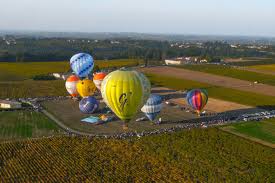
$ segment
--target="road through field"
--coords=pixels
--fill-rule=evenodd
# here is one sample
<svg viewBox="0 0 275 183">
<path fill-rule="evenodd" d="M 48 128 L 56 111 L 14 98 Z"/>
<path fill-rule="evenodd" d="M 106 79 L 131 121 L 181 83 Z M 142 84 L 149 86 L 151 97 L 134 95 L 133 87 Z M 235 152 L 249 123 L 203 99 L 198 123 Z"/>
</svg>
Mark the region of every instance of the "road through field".
<svg viewBox="0 0 275 183">
<path fill-rule="evenodd" d="M 238 90 L 257 93 L 270 96 L 275 96 L 275 86 L 272 86 L 264 84 L 258 83 L 260 84 L 255 84 L 251 82 L 238 79 L 210 74 L 196 71 L 186 70 L 188 69 L 177 68 L 164 66 L 160 66 L 158 67 L 154 67 L 144 68 L 140 70 L 146 73 L 156 74 L 160 75 L 185 79 L 209 84 L 219 86 L 236 89 Z"/>
<path fill-rule="evenodd" d="M 93 134 L 83 132 L 76 130 L 72 129 L 67 126 L 62 122 L 59 120 L 54 116 L 47 111 L 46 110 L 42 110 L 41 112 L 46 115 L 49 119 L 53 120 L 57 125 L 66 131 L 68 131 L 75 134 L 79 135 L 88 136 L 92 135 Z"/>
</svg>

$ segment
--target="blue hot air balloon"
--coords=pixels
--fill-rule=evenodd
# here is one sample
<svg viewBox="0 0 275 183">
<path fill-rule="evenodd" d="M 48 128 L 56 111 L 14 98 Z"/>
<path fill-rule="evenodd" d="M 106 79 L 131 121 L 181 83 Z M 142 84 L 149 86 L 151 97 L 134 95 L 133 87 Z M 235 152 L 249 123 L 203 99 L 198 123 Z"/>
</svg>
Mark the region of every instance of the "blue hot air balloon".
<svg viewBox="0 0 275 183">
<path fill-rule="evenodd" d="M 94 113 L 99 107 L 99 103 L 98 102 L 94 97 L 90 96 L 88 97 L 86 97 L 81 100 L 79 104 L 79 108 L 81 112 L 88 114 Z"/>
<path fill-rule="evenodd" d="M 72 69 L 77 76 L 81 78 L 87 77 L 91 72 L 94 66 L 94 61 L 92 56 L 86 53 L 78 53 L 71 57 L 70 61 L 70 65 Z"/>
<path fill-rule="evenodd" d="M 150 95 L 150 96 L 143 107 L 141 109 L 142 112 L 147 116 L 150 121 L 153 121 L 160 112 L 162 108 L 162 99 L 159 95 L 153 94 Z"/>
</svg>

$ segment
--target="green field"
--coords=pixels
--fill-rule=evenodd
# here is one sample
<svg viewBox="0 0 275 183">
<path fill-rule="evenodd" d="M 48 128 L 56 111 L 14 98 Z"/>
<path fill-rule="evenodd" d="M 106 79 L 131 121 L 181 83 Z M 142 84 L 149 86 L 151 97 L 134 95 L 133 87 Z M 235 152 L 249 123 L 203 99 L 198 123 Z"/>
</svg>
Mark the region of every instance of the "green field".
<svg viewBox="0 0 275 183">
<path fill-rule="evenodd" d="M 150 79 L 150 81 L 154 84 L 159 86 L 163 86 L 179 90 L 185 90 L 195 88 L 206 88 L 208 92 L 210 97 L 238 103 L 251 106 L 268 107 L 273 107 L 275 103 L 275 97 L 267 96 L 250 92 L 246 92 L 233 89 L 216 86 L 211 85 L 194 81 L 187 80 L 164 76 L 150 74 L 146 74 Z"/>
<path fill-rule="evenodd" d="M 70 66 L 69 61 L 62 61 L 58 62 L 32 62 L 18 63 L 4 62 L 0 62 L 0 81 L 15 81 L 29 79 L 34 76 L 37 75 L 52 73 L 59 72 L 67 72 L 70 68 Z M 108 61 L 102 60 L 95 61 L 95 65 L 97 65 L 101 68 L 112 67 L 120 67 L 132 65 L 136 65 L 141 62 L 141 60 L 135 59 L 120 59 L 118 60 L 112 60 Z"/>
<path fill-rule="evenodd" d="M 275 144 L 275 119 L 268 119 L 270 120 L 266 120 L 259 122 L 252 122 L 240 123 L 232 125 L 230 125 L 234 128 L 232 130 L 239 133 L 244 134 L 248 136 L 260 139 L 271 143 Z"/>
<path fill-rule="evenodd" d="M 244 58 L 245 61 L 235 62 L 228 63 L 228 64 L 238 66 L 250 66 L 265 65 L 275 64 L 275 58 Z"/>
<path fill-rule="evenodd" d="M 191 65 L 177 66 L 178 68 L 182 68 L 186 69 L 191 70 L 208 73 L 217 75 L 229 77 L 243 80 L 252 81 L 250 82 L 258 81 L 258 82 L 271 85 L 275 85 L 275 76 L 271 75 L 258 73 L 244 70 L 237 69 L 229 66 L 217 65 L 204 64 L 202 65 Z"/>
<path fill-rule="evenodd" d="M 68 95 L 66 90 L 65 87 L 65 81 L 61 80 L 45 81 L 41 81 L 26 80 L 22 81 L 9 81 L 1 82 L 0 80 L 0 98 L 16 98 L 25 97 L 23 98 L 29 97 L 50 96 L 64 96 Z"/>
<path fill-rule="evenodd" d="M 0 98 L 11 98 L 28 97 L 51 96 L 63 96 L 68 95 L 65 86 L 65 81 L 61 80 L 45 81 L 34 81 L 30 79 L 32 76 L 37 75 L 46 74 L 56 72 L 67 72 L 69 69 L 69 62 L 27 62 L 25 63 L 0 63 Z M 142 61 L 141 60 L 133 59 L 120 59 L 122 60 L 100 61 L 96 61 L 96 63 L 100 68 L 113 67 L 133 66 Z"/>
<path fill-rule="evenodd" d="M 36 182 L 40 180 L 47 182 L 159 182 L 271 182 L 275 182 L 275 153 L 274 149 L 262 146 L 221 131 L 215 128 L 207 129 L 196 129 L 189 131 L 184 131 L 171 134 L 165 134 L 140 138 L 133 138 L 125 140 L 104 139 L 77 137 L 59 137 L 36 140 L 30 140 L 23 142 L 15 142 L 0 144 L 1 163 L 0 176 L 3 182 L 15 181 L 22 182 Z"/>
<path fill-rule="evenodd" d="M 275 72 L 275 64 L 272 64 L 268 65 L 264 65 L 250 66 L 248 67 L 251 68 L 261 70 L 266 71 L 264 70 L 268 71 L 272 71 Z"/>
<path fill-rule="evenodd" d="M 47 136 L 57 134 L 61 132 L 61 130 L 50 120 L 40 113 L 35 112 L 21 111 L 5 111 L 7 112 L 2 111 L 1 113 L 0 111 L 0 140 L 18 139 Z"/>
</svg>

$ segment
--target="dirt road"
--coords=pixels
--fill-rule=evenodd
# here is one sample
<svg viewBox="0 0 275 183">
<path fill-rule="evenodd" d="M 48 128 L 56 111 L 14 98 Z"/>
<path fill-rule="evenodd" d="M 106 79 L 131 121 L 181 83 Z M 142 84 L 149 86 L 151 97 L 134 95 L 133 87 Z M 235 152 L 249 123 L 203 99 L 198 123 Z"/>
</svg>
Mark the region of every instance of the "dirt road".
<svg viewBox="0 0 275 183">
<path fill-rule="evenodd" d="M 177 68 L 164 66 L 160 66 L 158 67 L 153 67 L 145 68 L 141 69 L 141 71 L 154 74 L 160 74 L 165 76 L 169 76 L 179 78 L 206 83 L 213 85 L 231 88 L 244 91 L 257 93 L 265 95 L 274 96 L 275 96 L 275 86 L 272 86 L 264 84 L 255 84 L 251 82 L 237 79 L 233 78 L 215 75 L 201 72 L 188 70 L 187 69 Z"/>
</svg>

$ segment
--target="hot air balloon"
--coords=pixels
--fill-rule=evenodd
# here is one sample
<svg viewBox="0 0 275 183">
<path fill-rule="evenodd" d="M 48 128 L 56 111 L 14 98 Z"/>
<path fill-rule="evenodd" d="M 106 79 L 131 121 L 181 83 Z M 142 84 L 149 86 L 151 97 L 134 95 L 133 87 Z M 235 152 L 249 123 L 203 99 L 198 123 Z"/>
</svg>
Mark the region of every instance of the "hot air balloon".
<svg viewBox="0 0 275 183">
<path fill-rule="evenodd" d="M 99 73 L 94 74 L 93 81 L 96 87 L 100 90 L 101 90 L 101 85 L 103 80 L 107 74 L 103 72 L 99 72 Z"/>
<path fill-rule="evenodd" d="M 79 103 L 79 107 L 80 111 L 86 114 L 90 114 L 95 112 L 99 107 L 99 103 L 98 102 L 94 97 L 90 96 L 88 97 L 86 97 L 82 99 Z"/>
<path fill-rule="evenodd" d="M 77 90 L 79 94 L 81 97 L 85 97 L 92 96 L 96 90 L 96 86 L 94 85 L 93 81 L 88 79 L 83 79 L 85 80 L 80 80 L 77 84 Z"/>
<path fill-rule="evenodd" d="M 151 84 L 147 77 L 143 74 L 139 72 L 135 71 L 139 76 L 140 80 L 141 80 L 144 93 L 143 96 L 144 96 L 143 99 L 143 103 L 145 103 L 148 99 L 150 95 L 151 91 Z"/>
<path fill-rule="evenodd" d="M 101 86 L 102 97 L 107 105 L 120 119 L 124 121 L 124 128 L 127 129 L 127 124 L 131 119 L 143 105 L 144 91 L 141 80 L 139 76 L 138 72 L 122 68 L 122 69 L 114 71 L 107 75 L 104 79 Z"/>
<path fill-rule="evenodd" d="M 94 61 L 92 56 L 86 53 L 77 53 L 79 54 L 75 54 L 72 58 L 71 56 L 70 63 L 71 67 L 74 72 L 78 77 L 83 78 L 88 76 L 91 72 L 94 66 Z"/>
<path fill-rule="evenodd" d="M 159 95 L 153 94 L 151 94 L 149 98 L 145 104 L 141 109 L 142 112 L 147 116 L 150 121 L 153 121 L 160 112 L 162 108 L 162 99 Z"/>
<path fill-rule="evenodd" d="M 79 80 L 79 78 L 77 76 L 73 75 L 71 75 L 71 76 L 67 78 L 65 85 L 66 88 L 68 92 L 71 96 L 76 97 L 78 96 L 78 94 L 76 86 Z"/>
<path fill-rule="evenodd" d="M 206 90 L 202 89 L 194 89 L 190 91 L 187 94 L 186 98 L 187 102 L 198 114 L 199 116 L 201 112 L 204 107 L 207 103 L 208 99 L 208 94 Z"/>
</svg>

